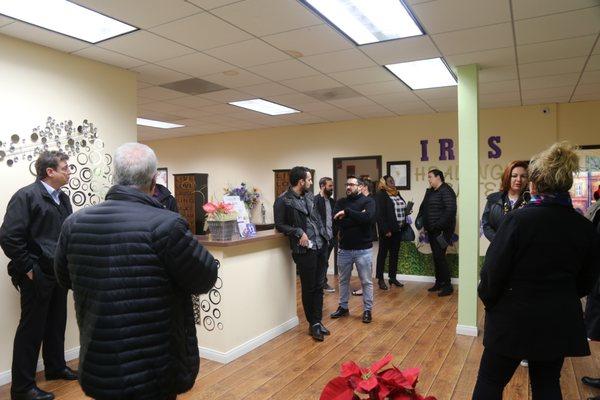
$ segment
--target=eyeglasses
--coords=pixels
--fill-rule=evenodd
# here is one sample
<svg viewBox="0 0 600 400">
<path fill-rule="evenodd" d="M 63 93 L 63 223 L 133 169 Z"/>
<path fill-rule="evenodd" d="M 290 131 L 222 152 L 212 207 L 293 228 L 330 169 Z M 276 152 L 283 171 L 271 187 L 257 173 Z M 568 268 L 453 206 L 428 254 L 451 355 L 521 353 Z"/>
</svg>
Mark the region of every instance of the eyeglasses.
<svg viewBox="0 0 600 400">
<path fill-rule="evenodd" d="M 360 186 L 357 184 L 351 183 L 347 183 L 346 186 Z"/>
</svg>

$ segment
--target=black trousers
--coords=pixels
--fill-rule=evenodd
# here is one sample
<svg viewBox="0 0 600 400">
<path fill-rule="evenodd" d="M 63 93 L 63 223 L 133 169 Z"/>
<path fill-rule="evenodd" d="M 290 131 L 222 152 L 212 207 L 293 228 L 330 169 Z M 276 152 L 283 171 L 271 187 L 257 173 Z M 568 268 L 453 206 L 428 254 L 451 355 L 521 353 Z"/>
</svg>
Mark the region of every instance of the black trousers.
<svg viewBox="0 0 600 400">
<path fill-rule="evenodd" d="M 390 237 L 380 236 L 379 241 L 379 246 L 376 265 L 376 279 L 383 279 L 385 262 L 389 254 L 390 257 L 388 275 L 390 280 L 396 280 L 397 267 L 399 258 L 399 253 L 401 242 L 401 232 L 393 232 Z"/>
<path fill-rule="evenodd" d="M 490 351 L 488 349 L 484 349 L 480 365 L 477 382 L 474 391 L 472 400 L 502 400 L 502 393 L 504 388 L 508 383 L 512 377 L 521 360 L 509 358 Z M 560 385 L 560 374 L 564 360 L 564 356 L 557 359 L 549 361 L 542 361 L 528 360 L 529 366 L 528 368 L 533 400 L 562 400 L 562 395 Z"/>
<path fill-rule="evenodd" d="M 66 307 L 67 291 L 50 281 L 39 273 L 34 273 L 34 281 L 26 277 L 19 283 L 21 310 L 21 315 L 14 341 L 12 367 L 12 392 L 22 392 L 31 389 L 35 384 L 35 374 L 41 345 L 43 342 L 42 353 L 46 372 L 57 372 L 63 370 L 66 366 L 64 355 L 64 343 L 66 324 Z"/>
<path fill-rule="evenodd" d="M 307 250 L 307 253 L 301 254 L 291 254 L 299 272 L 302 294 L 302 301 L 303 307 L 307 321 L 310 325 L 321 322 L 322 318 L 324 280 L 325 280 L 327 268 L 327 260 L 328 248 L 325 246 L 318 250 Z"/>
<path fill-rule="evenodd" d="M 323 287 L 325 287 L 326 286 L 328 282 L 327 277 L 328 264 L 331 253 L 334 247 L 333 241 L 331 241 L 328 245 L 327 250 L 326 248 L 326 253 L 325 257 L 322 257 L 318 259 L 322 261 L 320 262 L 324 262 L 325 272 L 323 278 Z"/>
<path fill-rule="evenodd" d="M 451 283 L 451 279 L 450 270 L 446 258 L 446 250 L 441 247 L 435 237 L 440 233 L 431 232 L 427 231 L 433 256 L 436 283 L 444 285 L 447 285 Z"/>
</svg>

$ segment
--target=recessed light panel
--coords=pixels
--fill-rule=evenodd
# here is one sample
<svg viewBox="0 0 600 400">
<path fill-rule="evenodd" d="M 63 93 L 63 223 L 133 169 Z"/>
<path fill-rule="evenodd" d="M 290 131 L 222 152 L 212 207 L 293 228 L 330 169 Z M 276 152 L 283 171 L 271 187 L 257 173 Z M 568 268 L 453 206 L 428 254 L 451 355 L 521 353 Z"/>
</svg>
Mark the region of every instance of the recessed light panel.
<svg viewBox="0 0 600 400">
<path fill-rule="evenodd" d="M 137 125 L 147 126 L 156 128 L 165 129 L 170 129 L 184 127 L 184 125 L 170 123 L 166 122 L 147 119 L 141 118 L 137 118 Z"/>
<path fill-rule="evenodd" d="M 295 113 L 301 112 L 300 111 L 287 107 L 274 103 L 261 99 L 251 99 L 242 101 L 230 102 L 229 104 L 239 107 L 248 109 L 270 115 L 279 115 Z"/>
<path fill-rule="evenodd" d="M 400 79 L 413 90 L 431 88 L 453 86 L 458 85 L 455 78 L 444 61 L 440 58 L 429 59 L 388 65 L 384 66 Z"/>
</svg>

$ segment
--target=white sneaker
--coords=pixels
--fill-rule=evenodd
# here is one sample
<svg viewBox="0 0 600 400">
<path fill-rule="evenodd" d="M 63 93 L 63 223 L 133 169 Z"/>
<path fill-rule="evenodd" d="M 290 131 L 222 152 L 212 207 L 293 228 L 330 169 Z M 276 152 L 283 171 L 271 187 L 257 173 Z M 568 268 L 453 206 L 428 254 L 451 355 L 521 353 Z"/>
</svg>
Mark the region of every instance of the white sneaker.
<svg viewBox="0 0 600 400">
<path fill-rule="evenodd" d="M 529 363 L 528 365 L 528 360 L 522 360 L 520 363 L 521 366 L 524 367 L 528 367 Z"/>
</svg>

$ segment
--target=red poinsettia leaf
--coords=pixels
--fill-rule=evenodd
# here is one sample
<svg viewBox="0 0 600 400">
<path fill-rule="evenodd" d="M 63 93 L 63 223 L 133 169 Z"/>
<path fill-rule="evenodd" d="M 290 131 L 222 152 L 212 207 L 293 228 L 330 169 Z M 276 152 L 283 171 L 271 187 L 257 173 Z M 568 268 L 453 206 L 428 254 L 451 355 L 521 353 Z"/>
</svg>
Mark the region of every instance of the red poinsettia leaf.
<svg viewBox="0 0 600 400">
<path fill-rule="evenodd" d="M 342 377 L 359 376 L 361 375 L 361 370 L 359 366 L 355 363 L 352 361 L 348 361 L 350 362 L 343 363 L 341 366 L 341 371 L 340 376 Z"/>
<path fill-rule="evenodd" d="M 354 390 L 349 384 L 347 379 L 342 377 L 338 377 L 331 380 L 326 386 L 321 393 L 320 400 L 354 400 Z"/>
<path fill-rule="evenodd" d="M 437 398 L 433 396 L 429 396 L 425 397 L 421 396 L 422 395 L 415 394 L 415 400 L 437 400 Z"/>
<path fill-rule="evenodd" d="M 385 400 L 390 393 L 391 391 L 389 387 L 384 383 L 380 381 L 379 384 L 379 390 L 377 394 L 378 398 L 378 400 Z"/>
<path fill-rule="evenodd" d="M 375 375 L 371 375 L 368 379 L 363 379 L 358 382 L 358 387 L 357 389 L 363 393 L 368 393 L 378 386 L 378 381 Z"/>
<path fill-rule="evenodd" d="M 388 353 L 381 359 L 377 361 L 371 365 L 370 370 L 373 374 L 377 373 L 380 369 L 391 361 L 393 357 L 390 353 Z"/>
<path fill-rule="evenodd" d="M 416 400 L 416 399 L 413 395 L 402 390 L 403 391 L 396 391 L 392 392 L 389 396 L 389 400 Z"/>
<path fill-rule="evenodd" d="M 405 370 L 401 372 L 405 379 L 414 390 L 416 383 L 417 383 L 420 370 L 419 368 L 411 368 Z"/>
</svg>

